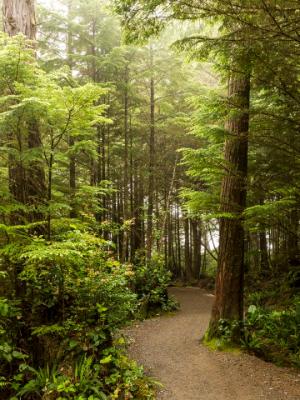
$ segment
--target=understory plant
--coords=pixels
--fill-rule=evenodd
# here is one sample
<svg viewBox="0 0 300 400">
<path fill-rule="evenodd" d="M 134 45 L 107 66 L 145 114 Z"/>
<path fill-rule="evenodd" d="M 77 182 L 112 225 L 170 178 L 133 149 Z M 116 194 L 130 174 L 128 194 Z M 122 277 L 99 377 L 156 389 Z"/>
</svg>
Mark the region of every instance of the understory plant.
<svg viewBox="0 0 300 400">
<path fill-rule="evenodd" d="M 77 229 L 75 225 L 71 230 L 54 234 L 51 242 L 41 237 L 24 237 L 19 241 L 19 245 L 5 245 L 1 252 L 2 263 L 10 266 L 11 276 L 2 274 L 1 278 L 4 285 L 11 287 L 12 299 L 0 298 L 0 397 L 12 400 L 23 399 L 78 399 L 85 400 L 120 399 L 153 399 L 153 384 L 144 376 L 143 371 L 135 362 L 130 361 L 124 352 L 125 342 L 122 338 L 114 339 L 117 330 L 133 317 L 139 305 L 138 296 L 131 288 L 132 271 L 127 265 L 123 265 L 114 258 L 110 243 L 96 236 L 87 229 Z"/>
<path fill-rule="evenodd" d="M 234 321 L 220 320 L 218 327 L 219 337 L 212 342 L 207 342 L 204 337 L 204 341 L 210 348 L 224 350 L 237 348 L 236 331 L 240 332 L 239 341 L 240 345 L 243 349 L 264 359 L 275 363 L 282 366 L 289 366 L 300 367 L 300 298 L 296 297 L 291 306 L 283 310 L 276 310 L 265 307 L 253 305 L 249 305 L 244 321 Z"/>
<path fill-rule="evenodd" d="M 248 309 L 244 326 L 244 335 L 243 346 L 249 350 L 269 361 L 282 365 L 292 365 L 300 368 L 300 300 L 296 298 L 293 306 L 286 310 L 272 310 L 252 305 Z"/>
<path fill-rule="evenodd" d="M 161 258 L 157 256 L 152 258 L 147 264 L 143 258 L 135 265 L 133 267 L 132 283 L 135 293 L 137 294 L 140 305 L 140 315 L 142 318 L 162 311 L 165 312 L 176 310 L 178 307 L 177 301 L 168 294 L 168 287 L 170 286 L 172 274 L 167 270 Z"/>
<path fill-rule="evenodd" d="M 97 360 L 92 356 L 83 355 L 76 360 L 74 364 L 60 367 L 56 364 L 50 368 L 47 366 L 36 370 L 32 368 L 28 368 L 31 378 L 17 393 L 12 399 L 22 398 L 29 399 L 34 398 L 51 399 L 66 400 L 75 398 L 79 400 L 103 400 L 124 398 L 127 399 L 154 399 L 153 382 L 145 376 L 142 368 L 138 366 L 135 362 L 128 359 L 124 352 L 123 343 L 114 343 L 113 347 L 108 348 L 104 351 L 101 359 Z"/>
</svg>

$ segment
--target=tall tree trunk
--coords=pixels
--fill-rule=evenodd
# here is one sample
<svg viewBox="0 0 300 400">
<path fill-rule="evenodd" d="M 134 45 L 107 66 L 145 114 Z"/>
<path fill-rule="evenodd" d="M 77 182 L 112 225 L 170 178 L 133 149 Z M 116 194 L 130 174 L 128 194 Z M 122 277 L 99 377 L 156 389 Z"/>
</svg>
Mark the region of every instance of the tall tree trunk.
<svg viewBox="0 0 300 400">
<path fill-rule="evenodd" d="M 106 157 L 106 133 L 110 134 L 104 125 L 101 130 L 101 151 L 102 169 L 101 173 L 102 179 L 103 181 L 107 180 Z M 102 219 L 103 221 L 107 220 L 109 216 L 108 207 L 108 199 L 106 195 L 102 196 L 100 194 L 98 203 L 102 205 L 102 209 L 101 211 L 102 215 Z M 108 239 L 109 233 L 107 230 L 104 230 L 103 235 L 105 239 Z M 99 187 L 101 184 L 101 180 L 98 184 Z"/>
<path fill-rule="evenodd" d="M 192 228 L 193 248 L 192 268 L 193 274 L 193 278 L 195 279 L 199 279 L 200 275 L 201 267 L 201 236 L 200 221 L 198 220 L 192 220 L 191 223 Z"/>
<path fill-rule="evenodd" d="M 154 65 L 153 60 L 153 50 L 150 46 L 150 67 L 151 71 L 150 86 L 150 125 L 149 148 L 149 175 L 148 198 L 147 226 L 147 245 L 146 252 L 147 260 L 150 260 L 152 252 L 153 232 L 153 220 L 154 198 L 154 183 L 155 161 L 155 83 L 153 73 L 153 69 Z"/>
<path fill-rule="evenodd" d="M 72 153 L 72 149 L 75 144 L 75 140 L 73 136 L 69 134 L 68 143 L 70 151 L 71 149 L 71 154 L 69 158 L 69 178 L 70 200 L 70 218 L 76 218 L 77 214 L 75 204 L 76 180 L 76 156 Z M 69 0 L 68 5 L 68 20 L 67 43 L 67 60 L 70 70 L 70 76 L 72 75 L 73 63 L 73 44 L 72 21 L 72 10 L 73 0 Z"/>
<path fill-rule="evenodd" d="M 192 279 L 192 275 L 190 247 L 190 222 L 188 217 L 185 217 L 184 222 L 184 226 L 185 246 L 184 250 L 185 249 L 184 253 L 185 257 L 185 278 L 189 283 Z"/>
<path fill-rule="evenodd" d="M 159 195 L 157 190 L 155 190 L 155 212 L 156 230 L 157 232 L 161 231 L 161 237 L 157 236 L 156 241 L 156 250 L 159 255 L 161 252 L 163 236 L 163 230 L 161 224 L 160 205 L 159 199 Z"/>
<path fill-rule="evenodd" d="M 175 272 L 175 261 L 173 255 L 173 223 L 171 213 L 169 212 L 167 216 L 167 232 L 168 254 L 167 258 L 168 260 L 168 267 L 171 271 Z"/>
<path fill-rule="evenodd" d="M 202 260 L 202 273 L 205 274 L 207 269 L 207 249 L 208 245 L 207 234 L 206 227 L 204 227 L 204 229 L 202 231 L 202 244 L 204 248 Z"/>
<path fill-rule="evenodd" d="M 260 259 L 260 268 L 262 273 L 265 274 L 269 271 L 269 260 L 268 256 L 267 243 L 266 234 L 265 230 L 259 232 L 259 239 Z"/>
<path fill-rule="evenodd" d="M 270 266 L 268 254 L 266 231 L 264 227 L 262 225 L 260 228 L 259 236 L 260 264 L 260 269 L 263 274 L 267 274 L 269 272 Z M 261 206 L 262 205 L 264 204 L 264 200 L 263 196 L 260 196 L 259 202 Z"/>
<path fill-rule="evenodd" d="M 133 137 L 131 119 L 130 117 L 130 137 L 129 144 L 130 142 L 129 157 L 129 176 L 130 198 L 130 216 L 133 221 L 135 217 L 134 213 L 135 207 L 134 197 L 135 199 L 134 178 L 134 169 L 133 148 Z M 129 259 L 132 261 L 135 253 L 134 235 L 134 231 L 135 227 L 133 226 L 130 231 L 130 246 Z"/>
<path fill-rule="evenodd" d="M 294 206 L 296 207 L 291 211 L 290 216 L 290 224 L 288 228 L 288 236 L 287 240 L 288 248 L 288 261 L 290 266 L 293 267 L 298 267 L 300 264 L 300 260 L 299 237 L 299 214 L 298 207 Z"/>
<path fill-rule="evenodd" d="M 112 224 L 114 225 L 118 224 L 117 209 L 117 193 L 113 192 L 111 200 L 111 216 Z M 113 229 L 112 236 L 112 241 L 114 244 L 116 249 L 118 249 L 118 237 L 119 235 Z"/>
<path fill-rule="evenodd" d="M 129 163 L 129 94 L 128 90 L 129 80 L 129 68 L 127 64 L 125 68 L 124 79 L 124 86 L 125 84 L 124 93 L 124 164 L 123 187 L 123 221 L 125 224 L 129 217 Z M 126 261 L 128 258 L 129 233 L 126 227 L 123 233 L 123 247 L 122 262 Z"/>
<path fill-rule="evenodd" d="M 232 72 L 229 82 L 229 102 L 234 105 L 235 116 L 230 119 L 227 124 L 228 135 L 225 144 L 225 154 L 226 172 L 222 182 L 221 197 L 221 212 L 230 214 L 220 219 L 220 241 L 216 287 L 216 296 L 213 308 L 208 334 L 209 338 L 219 336 L 218 325 L 220 319 L 231 321 L 243 319 L 243 297 L 244 275 L 244 233 L 242 215 L 246 205 L 247 181 L 249 113 L 250 76 Z M 238 340 L 240 333 L 238 328 L 233 334 L 232 341 Z"/>
<path fill-rule="evenodd" d="M 104 163 L 102 148 L 104 144 L 103 143 L 103 135 L 104 127 L 99 125 L 97 125 L 96 131 L 97 131 L 96 135 L 97 145 L 97 160 L 95 161 L 96 165 L 96 186 L 99 187 L 103 178 L 103 161 Z M 103 204 L 103 200 L 101 195 L 99 195 L 98 198 L 98 205 L 100 209 L 96 214 L 96 218 L 97 222 L 100 222 L 105 219 L 102 209 L 104 205 Z"/>
<path fill-rule="evenodd" d="M 164 212 L 165 210 L 164 221 L 163 225 L 162 234 L 163 238 L 162 238 L 164 249 L 164 262 L 165 266 L 168 266 L 168 234 L 167 230 L 168 214 L 168 208 L 167 193 L 166 182 L 164 185 Z"/>
<path fill-rule="evenodd" d="M 179 278 L 183 276 L 182 272 L 181 251 L 181 240 L 180 221 L 180 213 L 179 206 L 180 205 L 176 204 L 176 208 L 175 219 L 176 223 L 175 230 L 175 236 L 177 251 L 177 276 L 175 277 Z"/>
<path fill-rule="evenodd" d="M 295 203 L 292 210 L 290 212 L 290 223 L 288 227 L 287 241 L 288 249 L 288 264 L 292 267 L 292 271 L 296 268 L 297 284 L 300 285 L 300 274 L 297 270 L 300 265 L 300 248 L 299 237 L 300 207 L 300 196 L 299 189 L 295 195 Z M 290 168 L 294 171 L 297 167 L 297 148 L 296 144 L 298 139 L 297 131 L 291 141 L 291 146 L 293 150 L 293 156 Z M 293 185 L 293 182 L 290 183 Z"/>
<path fill-rule="evenodd" d="M 69 165 L 69 178 L 70 198 L 70 208 L 71 206 L 70 213 L 70 218 L 76 218 L 77 216 L 76 208 L 75 203 L 76 182 L 76 159 L 74 154 L 70 154 Z M 72 151 L 72 147 L 76 144 L 74 139 L 70 134 L 68 142 L 69 147 Z"/>
<path fill-rule="evenodd" d="M 143 203 L 144 199 L 143 198 L 143 184 L 141 176 L 139 176 L 137 171 L 138 167 L 137 162 L 134 162 L 135 167 L 135 171 L 133 182 L 133 202 L 132 215 L 134 218 L 134 229 L 132 230 L 131 251 L 131 257 L 133 261 L 136 257 L 137 251 L 142 249 L 144 247 L 143 238 L 143 225 L 142 221 Z"/>
<path fill-rule="evenodd" d="M 124 207 L 123 202 L 123 197 L 122 193 L 117 193 L 117 222 L 120 226 L 121 225 L 123 214 Z M 124 233 L 122 230 L 120 230 L 118 236 L 118 256 L 120 260 L 123 258 L 124 252 L 123 246 L 124 242 L 124 237 L 123 239 Z M 118 182 L 118 186 L 116 187 L 121 187 L 121 182 Z"/>
</svg>

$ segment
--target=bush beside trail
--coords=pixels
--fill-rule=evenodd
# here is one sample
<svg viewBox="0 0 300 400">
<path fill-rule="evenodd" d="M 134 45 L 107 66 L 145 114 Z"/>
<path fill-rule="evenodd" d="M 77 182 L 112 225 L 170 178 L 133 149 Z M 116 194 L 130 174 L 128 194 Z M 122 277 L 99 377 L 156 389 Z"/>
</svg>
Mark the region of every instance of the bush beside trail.
<svg viewBox="0 0 300 400">
<path fill-rule="evenodd" d="M 132 398 L 141 400 L 154 398 L 153 384 L 144 376 L 142 368 L 126 357 L 123 337 L 115 339 L 117 331 L 141 312 L 141 306 L 147 298 L 147 314 L 152 311 L 167 310 L 172 306 L 167 294 L 167 288 L 170 276 L 161 264 L 157 263 L 151 267 L 123 265 L 114 258 L 110 243 L 85 230 L 73 229 L 66 232 L 57 234 L 51 243 L 41 238 L 23 238 L 18 245 L 3 247 L 1 254 L 2 262 L 9 264 L 12 271 L 22 271 L 15 277 L 20 293 L 13 292 L 10 298 L 0 297 L 0 357 L 1 361 L 0 378 L 1 398 L 12 399 L 71 399 L 76 398 L 82 400 Z M 11 287 L 14 283 L 8 274 L 1 273 L 1 281 Z"/>
</svg>

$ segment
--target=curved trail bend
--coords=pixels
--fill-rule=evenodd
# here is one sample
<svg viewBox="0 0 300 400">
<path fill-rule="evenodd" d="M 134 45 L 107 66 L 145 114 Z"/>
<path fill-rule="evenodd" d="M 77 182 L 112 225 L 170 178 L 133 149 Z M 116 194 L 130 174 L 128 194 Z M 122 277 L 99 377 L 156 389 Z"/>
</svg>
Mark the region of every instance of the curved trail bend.
<svg viewBox="0 0 300 400">
<path fill-rule="evenodd" d="M 145 366 L 146 371 L 152 376 L 156 378 L 163 384 L 163 388 L 158 394 L 158 399 L 173 400 L 300 400 L 300 373 L 278 367 L 246 354 L 237 354 L 214 352 L 199 344 L 199 340 L 205 331 L 209 320 L 213 296 L 198 288 L 172 288 L 171 293 L 180 301 L 181 310 L 173 316 L 168 316 L 147 320 L 129 329 L 127 334 L 131 342 L 129 350 L 131 356 Z"/>
</svg>

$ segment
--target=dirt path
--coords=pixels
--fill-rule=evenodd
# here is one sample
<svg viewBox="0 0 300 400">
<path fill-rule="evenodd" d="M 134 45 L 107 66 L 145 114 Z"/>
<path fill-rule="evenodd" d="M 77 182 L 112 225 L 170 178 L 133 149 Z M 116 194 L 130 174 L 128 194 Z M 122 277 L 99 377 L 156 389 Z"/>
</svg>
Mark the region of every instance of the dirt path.
<svg viewBox="0 0 300 400">
<path fill-rule="evenodd" d="M 129 350 L 132 357 L 145 366 L 146 371 L 165 385 L 158 395 L 158 399 L 177 400 L 257 400 L 261 399 L 272 400 L 300 400 L 300 374 L 289 370 L 280 368 L 248 355 L 216 352 L 211 351 L 198 343 L 206 328 L 208 323 L 213 296 L 198 288 L 175 288 L 170 291 L 181 302 L 181 310 L 173 316 L 169 316 L 148 320 L 131 328 L 128 333 L 132 343 Z"/>
</svg>

